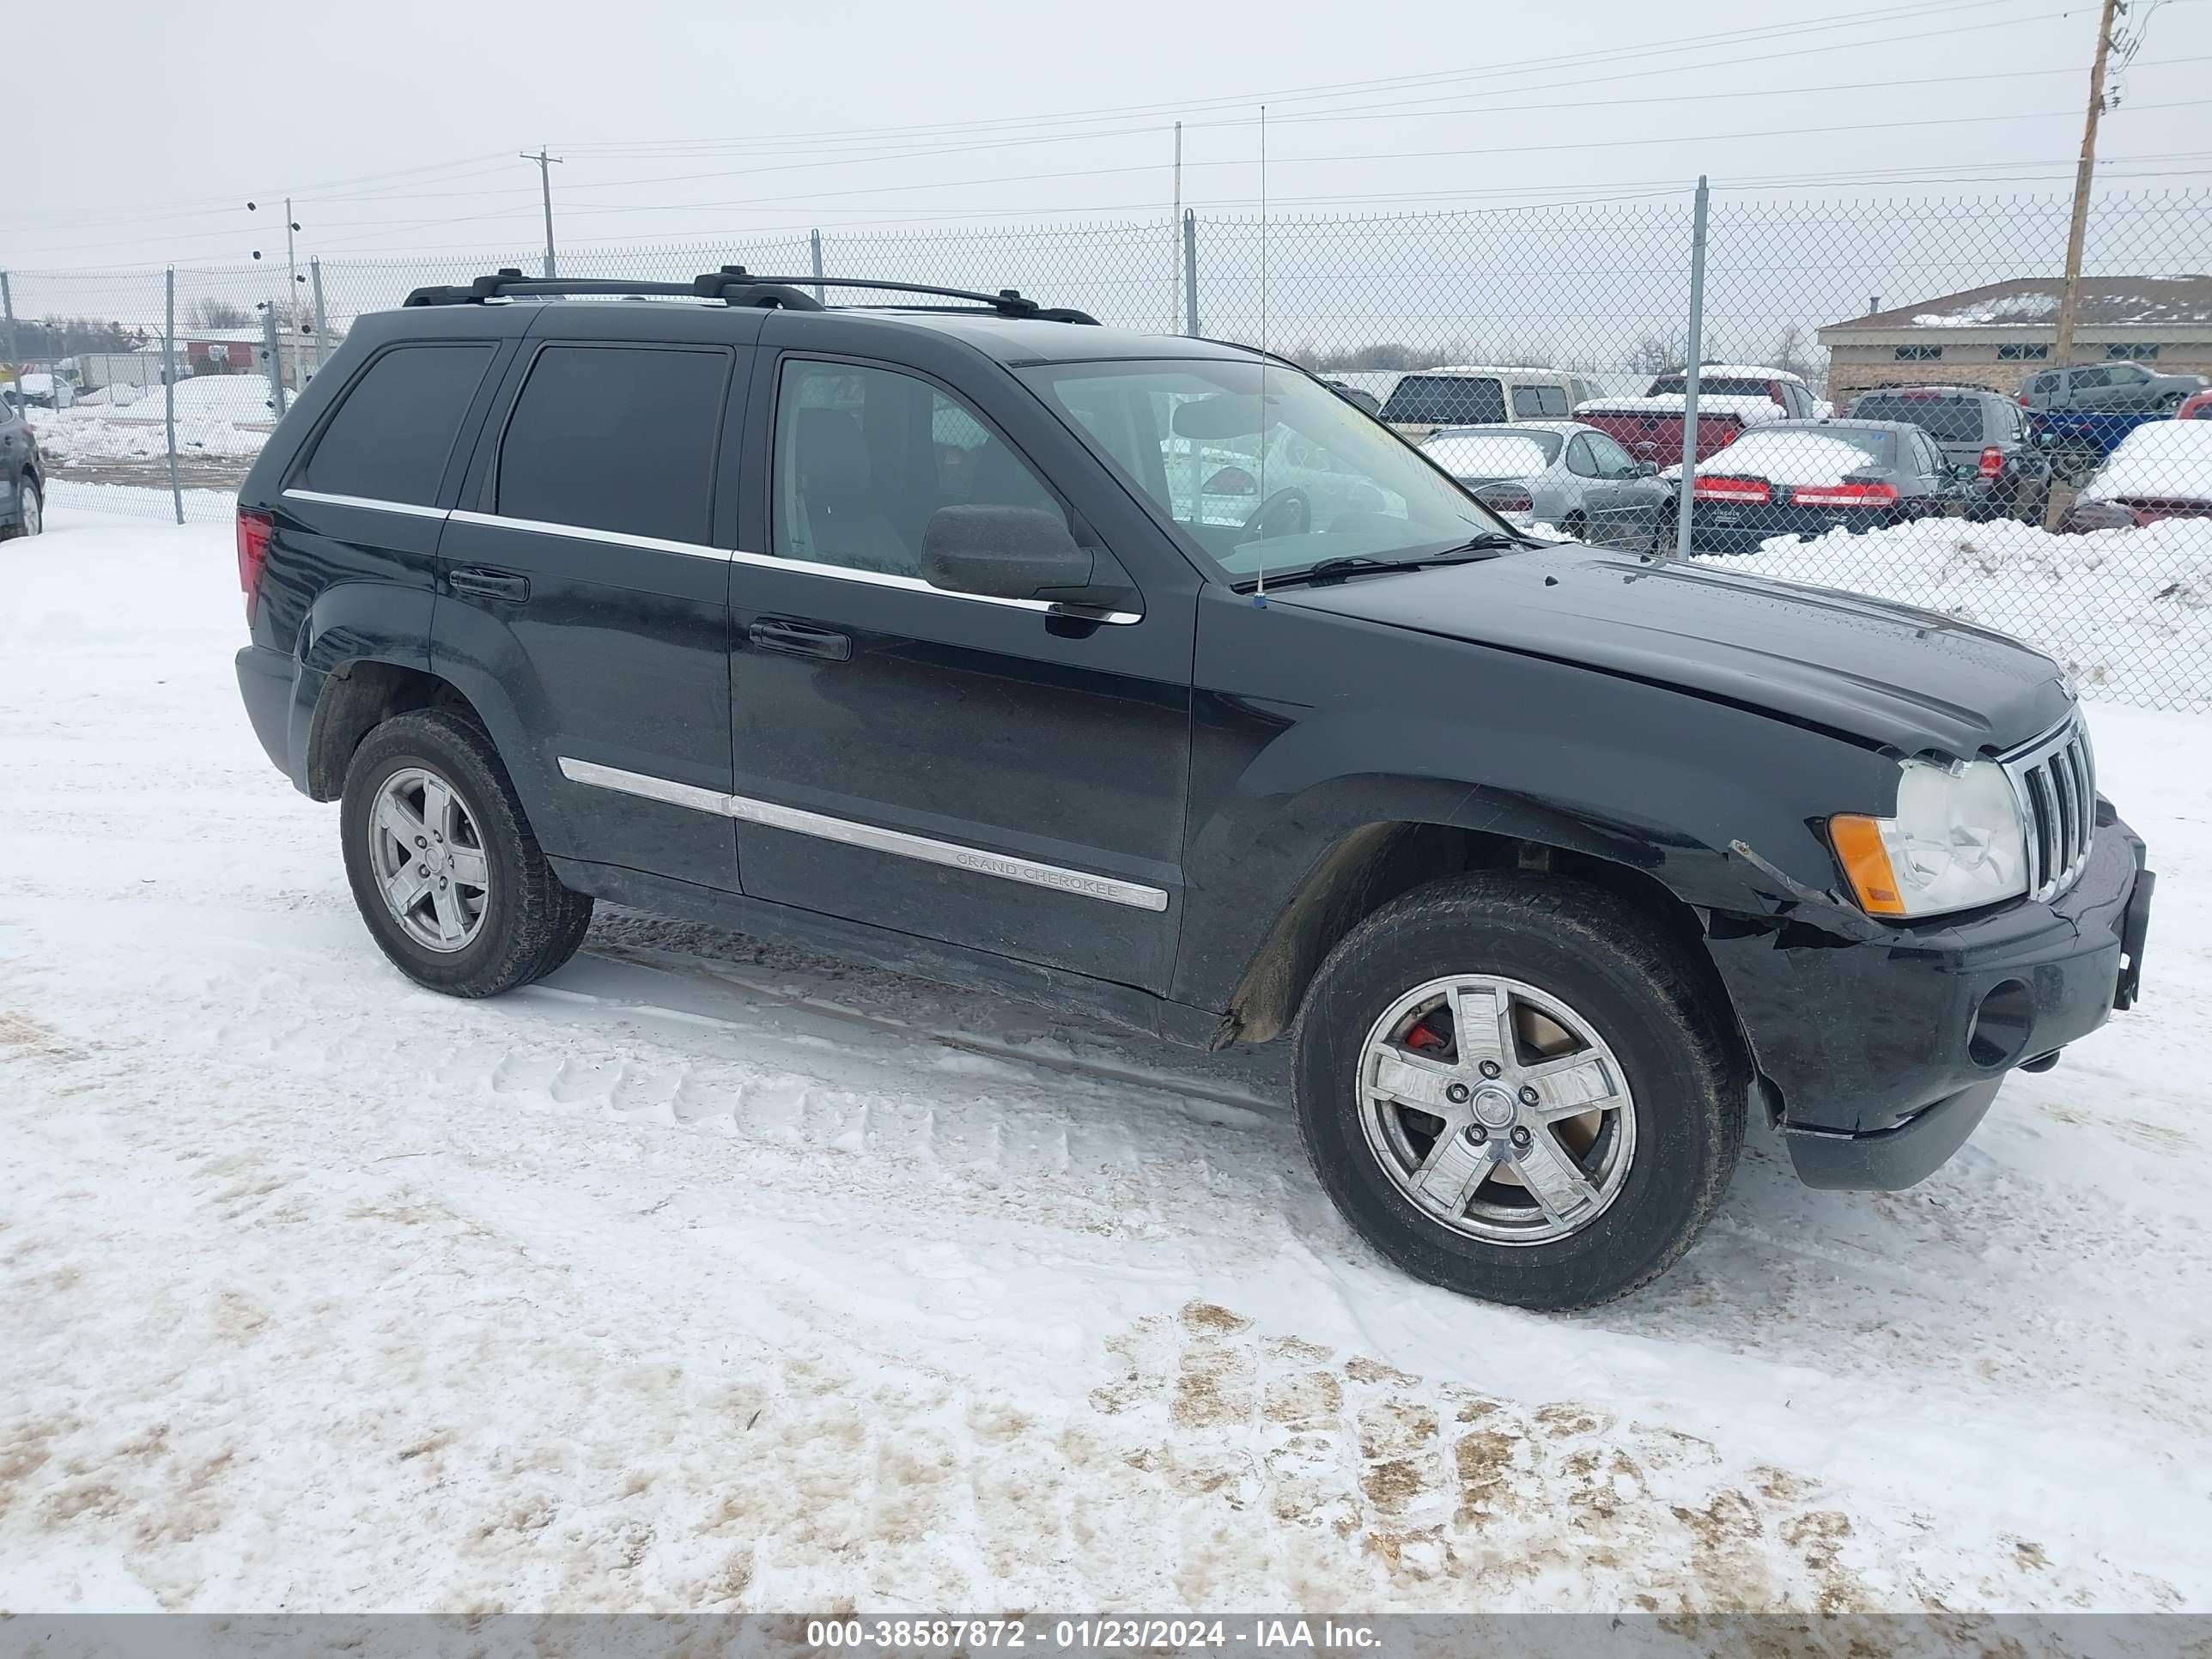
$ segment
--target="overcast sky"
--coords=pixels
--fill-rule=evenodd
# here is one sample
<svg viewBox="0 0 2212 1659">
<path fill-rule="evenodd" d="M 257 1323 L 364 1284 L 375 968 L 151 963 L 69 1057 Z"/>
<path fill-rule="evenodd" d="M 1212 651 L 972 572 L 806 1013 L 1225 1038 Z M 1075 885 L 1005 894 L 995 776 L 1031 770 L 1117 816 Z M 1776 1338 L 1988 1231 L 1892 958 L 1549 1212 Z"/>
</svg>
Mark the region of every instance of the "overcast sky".
<svg viewBox="0 0 2212 1659">
<path fill-rule="evenodd" d="M 278 200 L 294 195 L 302 258 L 530 250 L 540 240 L 537 170 L 516 152 L 550 144 L 557 232 L 563 245 L 754 234 L 769 229 L 1164 216 L 1172 196 L 1170 123 L 1183 118 L 1184 201 L 1203 211 L 1254 212 L 1261 192 L 1259 105 L 1266 101 L 1270 207 L 1288 214 L 1646 195 L 1709 172 L 1717 185 L 1784 194 L 2059 191 L 2071 179 L 2098 8 L 2081 0 L 1579 0 L 1542 5 L 1437 0 L 1221 5 L 1133 0 L 1106 6 L 636 0 L 469 6 L 446 0 L 125 0 L 82 6 L 21 1 L 9 19 L 16 161 L 0 210 L 0 269 L 233 263 L 283 249 Z M 2103 133 L 2106 180 L 2212 186 L 2212 0 L 2165 0 Z"/>
</svg>

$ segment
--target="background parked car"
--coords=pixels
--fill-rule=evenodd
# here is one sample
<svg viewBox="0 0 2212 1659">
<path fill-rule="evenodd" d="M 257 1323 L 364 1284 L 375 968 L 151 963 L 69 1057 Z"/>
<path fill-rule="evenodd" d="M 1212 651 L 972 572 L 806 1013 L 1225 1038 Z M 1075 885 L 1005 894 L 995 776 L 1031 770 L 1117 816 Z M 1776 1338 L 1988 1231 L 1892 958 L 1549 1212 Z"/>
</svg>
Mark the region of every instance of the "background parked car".
<svg viewBox="0 0 2212 1659">
<path fill-rule="evenodd" d="M 1678 392 L 1634 398 L 1595 398 L 1576 405 L 1574 420 L 1606 432 L 1637 459 L 1663 467 L 1680 462 L 1686 396 Z M 1751 428 L 1781 418 L 1781 409 L 1766 397 L 1724 394 L 1706 395 L 1700 387 L 1696 456 L 1700 462 L 1735 441 Z"/>
<path fill-rule="evenodd" d="M 1765 398 L 1778 405 L 1785 419 L 1818 419 L 1832 412 L 1824 402 L 1814 398 L 1802 378 L 1793 372 L 1764 366 L 1701 363 L 1699 373 L 1701 404 L 1706 395 Z M 1650 395 L 1684 394 L 1686 388 L 1686 373 L 1678 372 L 1656 377 L 1647 389 Z"/>
<path fill-rule="evenodd" d="M 1965 485 L 1925 431 L 1911 423 L 1853 420 L 1772 422 L 1747 433 L 1698 471 L 1692 489 L 1691 545 L 1693 551 L 1728 554 L 1755 552 L 1763 540 L 1778 536 L 1818 537 L 1838 527 L 1856 533 L 1948 513 L 1963 505 Z"/>
<path fill-rule="evenodd" d="M 1909 422 L 1924 430 L 1954 467 L 1972 467 L 1974 476 L 1964 483 L 1967 517 L 1982 520 L 2006 517 L 2039 523 L 2048 496 L 2052 470 L 2049 452 L 2040 445 L 2027 414 L 2016 401 L 1979 388 L 1934 386 L 1880 389 L 1863 394 L 1852 403 L 1849 414 L 1855 420 Z"/>
<path fill-rule="evenodd" d="M 2118 447 L 2081 491 L 2060 526 L 2069 533 L 2142 526 L 2174 518 L 2212 518 L 2212 419 L 2159 421 L 2137 427 Z"/>
<path fill-rule="evenodd" d="M 2175 418 L 2182 420 L 2199 419 L 2212 420 L 2212 388 L 2187 398 L 2176 411 Z"/>
<path fill-rule="evenodd" d="M 2108 362 L 2042 371 L 2027 379 L 2019 398 L 2023 406 L 2039 411 L 2066 410 L 2100 412 L 2145 412 L 2177 409 L 2188 398 L 2208 388 L 2205 376 L 2192 374 L 2159 374 L 2131 362 Z"/>
<path fill-rule="evenodd" d="M 1446 366 L 1407 374 L 1399 380 L 1382 406 L 1382 419 L 1416 442 L 1440 427 L 1566 418 L 1577 404 L 1596 394 L 1597 388 L 1583 376 L 1563 371 L 1494 366 Z"/>
<path fill-rule="evenodd" d="M 1638 461 L 1602 430 L 1574 422 L 1536 422 L 1442 428 L 1421 443 L 1424 453 L 1497 510 L 1521 522 L 1552 524 L 1577 541 L 1639 550 L 1650 548 L 1670 492 L 1649 461 Z"/>
<path fill-rule="evenodd" d="M 2041 371 L 2025 381 L 2020 398 L 2052 459 L 2055 474 L 2064 482 L 2080 481 L 2095 471 L 2137 425 L 2173 416 L 2188 399 L 2208 387 L 2204 376 L 2155 374 L 2134 362 L 2113 362 Z"/>
<path fill-rule="evenodd" d="M 43 469 L 33 432 L 21 410 L 10 399 L 0 398 L 0 541 L 39 533 L 43 526 Z"/>
</svg>

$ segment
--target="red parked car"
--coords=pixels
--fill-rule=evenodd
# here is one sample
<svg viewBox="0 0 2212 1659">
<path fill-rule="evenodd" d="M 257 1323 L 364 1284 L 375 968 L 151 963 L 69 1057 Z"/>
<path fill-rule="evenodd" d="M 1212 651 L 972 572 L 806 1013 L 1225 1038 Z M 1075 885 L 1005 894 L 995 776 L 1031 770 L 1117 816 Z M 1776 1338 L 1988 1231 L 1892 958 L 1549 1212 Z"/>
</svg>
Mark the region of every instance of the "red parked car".
<svg viewBox="0 0 2212 1659">
<path fill-rule="evenodd" d="M 2185 399 L 2176 410 L 2175 418 L 2180 420 L 2212 420 L 2212 388 L 2195 394 Z"/>
<path fill-rule="evenodd" d="M 1685 395 L 1679 393 L 1593 399 L 1577 405 L 1573 418 L 1605 432 L 1638 459 L 1650 461 L 1663 468 L 1681 461 Z M 1784 417 L 1781 407 L 1765 397 L 1706 393 L 1700 393 L 1695 459 L 1701 462 L 1734 441 L 1751 427 Z"/>
<path fill-rule="evenodd" d="M 2145 526 L 2172 518 L 2212 518 L 2212 421 L 2199 416 L 2185 421 L 2179 419 L 2146 422 L 2129 433 L 2086 485 L 2062 522 L 2061 530 L 2074 533 Z"/>
</svg>

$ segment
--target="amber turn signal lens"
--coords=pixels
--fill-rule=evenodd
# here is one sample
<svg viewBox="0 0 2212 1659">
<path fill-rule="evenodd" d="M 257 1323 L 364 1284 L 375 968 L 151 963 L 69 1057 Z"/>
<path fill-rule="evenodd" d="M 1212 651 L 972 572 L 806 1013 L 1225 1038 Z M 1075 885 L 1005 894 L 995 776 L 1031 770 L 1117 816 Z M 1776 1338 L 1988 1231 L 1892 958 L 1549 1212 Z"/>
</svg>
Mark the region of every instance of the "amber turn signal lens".
<svg viewBox="0 0 2212 1659">
<path fill-rule="evenodd" d="M 1876 819 L 1857 815 L 1837 815 L 1829 820 L 1829 836 L 1860 905 L 1871 915 L 1902 916 L 1907 914 Z"/>
</svg>

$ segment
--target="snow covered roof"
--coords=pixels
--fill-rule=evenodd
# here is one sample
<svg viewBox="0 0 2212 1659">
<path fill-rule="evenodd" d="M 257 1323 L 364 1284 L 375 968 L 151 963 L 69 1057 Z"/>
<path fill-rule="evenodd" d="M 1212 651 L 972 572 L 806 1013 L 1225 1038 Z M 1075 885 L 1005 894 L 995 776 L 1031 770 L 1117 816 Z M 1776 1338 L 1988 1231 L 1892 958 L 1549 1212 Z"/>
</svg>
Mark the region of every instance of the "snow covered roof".
<svg viewBox="0 0 2212 1659">
<path fill-rule="evenodd" d="M 1807 383 L 1802 376 L 1794 372 L 1770 366 L 1705 362 L 1699 365 L 1700 379 L 1722 378 L 1758 379 L 1787 382 L 1804 386 Z M 1686 369 L 1656 377 L 1661 380 L 1681 377 L 1686 374 Z"/>
<path fill-rule="evenodd" d="M 1820 331 L 1824 339 L 1854 331 L 2055 326 L 2062 285 L 2056 277 L 2014 279 L 1914 302 L 1830 325 Z M 2212 323 L 2212 275 L 2087 277 L 2079 285 L 2077 325 L 2088 328 Z"/>
<path fill-rule="evenodd" d="M 1664 393 L 1647 396 L 1607 398 L 1583 401 L 1573 411 L 1578 416 L 1594 414 L 1682 415 L 1686 399 L 1686 393 Z M 1700 394 L 1699 415 L 1734 415 L 1747 425 L 1784 418 L 1785 411 L 1770 398 L 1732 394 Z"/>
<path fill-rule="evenodd" d="M 1446 365 L 1407 372 L 1411 375 L 1479 375 L 1537 380 L 1566 380 L 1578 377 L 1571 372 L 1544 368 L 1470 364 Z"/>
</svg>

